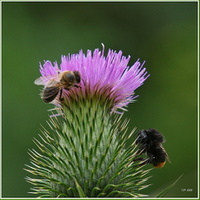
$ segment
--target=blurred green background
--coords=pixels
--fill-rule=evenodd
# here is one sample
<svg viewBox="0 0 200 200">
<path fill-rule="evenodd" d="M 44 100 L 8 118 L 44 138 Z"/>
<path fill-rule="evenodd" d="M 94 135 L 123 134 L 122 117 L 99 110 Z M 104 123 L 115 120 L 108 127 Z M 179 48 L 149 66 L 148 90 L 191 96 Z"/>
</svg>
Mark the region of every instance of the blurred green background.
<svg viewBox="0 0 200 200">
<path fill-rule="evenodd" d="M 130 66 L 139 58 L 146 61 L 145 67 L 151 75 L 142 87 L 135 91 L 140 95 L 135 103 L 129 105 L 129 110 L 124 116 L 130 119 L 130 128 L 137 127 L 141 129 L 146 128 L 155 128 L 164 134 L 166 141 L 164 145 L 170 157 L 172 164 L 167 163 L 163 169 L 153 169 L 150 173 L 153 177 L 148 181 L 153 185 L 142 192 L 152 196 L 175 181 L 179 176 L 183 175 L 181 179 L 165 197 L 197 197 L 197 191 L 197 2 L 182 2 L 178 3 L 172 2 L 112 2 L 107 3 L 99 2 L 84 3 L 76 2 L 45 2 L 3 2 L 2 6 L 3 64 L 2 70 L 3 80 L 3 126 L 2 143 L 3 147 L 2 170 L 2 191 L 3 197 L 34 197 L 29 193 L 31 185 L 25 182 L 24 177 L 30 175 L 23 170 L 25 164 L 29 164 L 28 148 L 36 148 L 31 139 L 38 136 L 40 124 L 46 125 L 48 114 L 47 110 L 53 107 L 43 103 L 39 96 L 39 87 L 32 83 L 39 75 L 39 61 L 48 60 L 60 62 L 60 57 L 69 53 L 76 53 L 81 49 L 85 50 L 90 49 L 101 48 L 101 42 L 108 48 L 123 51 L 124 55 L 131 55 Z"/>
</svg>

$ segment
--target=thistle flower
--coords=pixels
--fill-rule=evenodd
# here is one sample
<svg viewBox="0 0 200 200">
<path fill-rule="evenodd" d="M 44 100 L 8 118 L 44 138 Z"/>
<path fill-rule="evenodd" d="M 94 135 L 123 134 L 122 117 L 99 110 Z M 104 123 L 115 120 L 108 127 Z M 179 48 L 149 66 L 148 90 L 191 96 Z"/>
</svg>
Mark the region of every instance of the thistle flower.
<svg viewBox="0 0 200 200">
<path fill-rule="evenodd" d="M 48 123 L 50 130 L 43 128 L 41 137 L 42 141 L 34 140 L 41 153 L 34 150 L 30 150 L 32 165 L 26 170 L 39 177 L 35 179 L 27 177 L 27 180 L 34 185 L 33 191 L 40 196 L 55 197 L 138 197 L 142 196 L 139 191 L 148 186 L 144 183 L 148 178 L 144 176 L 147 174 L 148 170 L 144 170 L 133 162 L 137 146 L 133 141 L 131 145 L 127 145 L 135 130 L 128 134 L 127 133 L 128 120 L 122 121 L 122 115 L 118 115 L 120 109 L 122 114 L 125 111 L 128 104 L 134 101 L 136 97 L 133 92 L 144 83 L 148 76 L 146 70 L 138 59 L 131 67 L 127 66 L 131 56 L 126 57 L 122 55 L 122 51 L 117 52 L 112 50 L 108 51 L 107 56 L 104 56 L 104 46 L 103 50 L 95 49 L 92 53 L 89 49 L 85 55 L 82 50 L 77 54 L 62 56 L 60 66 L 55 62 L 45 61 L 44 65 L 40 64 L 40 70 L 41 76 L 35 83 L 42 84 L 46 88 L 55 86 L 59 89 L 52 99 L 52 103 L 56 106 L 56 113 L 49 119 Z M 70 85 L 70 88 L 63 87 L 60 80 L 61 74 L 67 71 L 80 73 L 80 78 L 77 85 Z"/>
<path fill-rule="evenodd" d="M 40 72 L 42 76 L 41 79 L 43 80 L 41 84 L 46 86 L 50 80 L 58 78 L 58 73 L 60 73 L 67 70 L 72 71 L 78 71 L 81 75 L 81 84 L 80 82 L 81 89 L 76 89 L 74 88 L 70 91 L 64 91 L 64 95 L 66 99 L 70 99 L 71 95 L 81 96 L 85 99 L 86 94 L 93 95 L 102 96 L 109 101 L 112 111 L 119 109 L 125 110 L 125 107 L 138 96 L 134 96 L 134 91 L 140 86 L 141 86 L 148 76 L 145 68 L 143 68 L 144 62 L 141 64 L 138 59 L 131 67 L 127 66 L 131 56 L 126 57 L 122 55 L 122 51 L 117 52 L 110 49 L 106 57 L 104 55 L 104 47 L 101 53 L 100 49 L 95 49 L 93 53 L 88 49 L 86 56 L 82 50 L 78 54 L 74 54 L 66 56 L 62 56 L 61 61 L 60 68 L 55 61 L 53 65 L 50 61 L 45 61 L 44 65 L 40 64 Z"/>
</svg>

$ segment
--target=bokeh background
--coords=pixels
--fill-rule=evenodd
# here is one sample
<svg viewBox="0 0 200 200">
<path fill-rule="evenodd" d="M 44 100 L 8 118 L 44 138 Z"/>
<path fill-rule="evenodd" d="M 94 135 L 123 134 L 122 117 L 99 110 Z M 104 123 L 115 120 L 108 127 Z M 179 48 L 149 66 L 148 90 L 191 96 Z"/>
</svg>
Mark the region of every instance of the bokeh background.
<svg viewBox="0 0 200 200">
<path fill-rule="evenodd" d="M 90 49 L 101 48 L 101 42 L 108 48 L 123 51 L 124 55 L 131 55 L 130 66 L 139 58 L 146 61 L 145 67 L 151 75 L 142 87 L 136 90 L 136 94 L 140 95 L 135 103 L 129 105 L 128 110 L 124 117 L 130 118 L 130 128 L 155 128 L 162 132 L 166 139 L 164 146 L 170 156 L 171 164 L 167 163 L 163 169 L 154 169 L 149 173 L 153 176 L 149 181 L 152 185 L 142 192 L 152 196 L 171 184 L 182 175 L 182 177 L 174 187 L 167 193 L 166 197 L 197 197 L 197 191 L 197 58 L 197 2 L 92 2 L 2 2 L 2 34 L 3 50 L 2 59 L 3 97 L 2 160 L 2 197 L 34 197 L 29 193 L 31 185 L 25 182 L 24 177 L 30 175 L 22 169 L 29 163 L 28 149 L 35 148 L 32 140 L 34 137 L 38 138 L 40 124 L 45 125 L 48 118 L 48 109 L 53 107 L 48 104 L 44 104 L 39 96 L 39 87 L 32 83 L 39 75 L 39 61 L 48 60 L 60 62 L 60 57 L 69 53 L 76 53 L 81 49 L 85 50 Z"/>
</svg>

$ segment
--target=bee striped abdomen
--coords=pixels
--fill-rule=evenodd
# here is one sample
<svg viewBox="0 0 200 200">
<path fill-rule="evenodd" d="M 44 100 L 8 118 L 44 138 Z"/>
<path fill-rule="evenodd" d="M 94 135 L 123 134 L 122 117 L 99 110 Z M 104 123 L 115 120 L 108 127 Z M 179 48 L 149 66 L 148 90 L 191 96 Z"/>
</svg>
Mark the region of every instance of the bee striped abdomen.
<svg viewBox="0 0 200 200">
<path fill-rule="evenodd" d="M 155 165 L 153 166 L 156 168 L 162 168 L 165 164 L 167 162 L 161 162 Z"/>
<path fill-rule="evenodd" d="M 60 90 L 60 88 L 58 87 L 46 87 L 43 91 L 42 98 L 45 103 L 48 103 L 54 100 L 58 94 Z"/>
</svg>

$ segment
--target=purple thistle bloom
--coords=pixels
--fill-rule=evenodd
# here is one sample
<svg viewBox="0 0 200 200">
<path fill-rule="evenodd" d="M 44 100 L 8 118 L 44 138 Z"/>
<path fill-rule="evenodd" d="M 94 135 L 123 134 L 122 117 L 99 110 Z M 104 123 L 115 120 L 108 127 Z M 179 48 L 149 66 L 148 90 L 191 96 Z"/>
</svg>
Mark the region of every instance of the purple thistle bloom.
<svg viewBox="0 0 200 200">
<path fill-rule="evenodd" d="M 134 91 L 144 83 L 144 82 L 149 76 L 147 73 L 145 68 L 143 68 L 144 62 L 140 64 L 139 59 L 130 67 L 128 65 L 129 59 L 130 61 L 130 56 L 126 57 L 122 55 L 122 51 L 117 52 L 113 50 L 109 49 L 107 56 L 104 56 L 104 45 L 102 51 L 96 48 L 93 52 L 88 49 L 85 55 L 81 49 L 78 54 L 73 54 L 66 56 L 61 56 L 61 63 L 59 67 L 56 61 L 53 64 L 49 61 L 45 61 L 43 65 L 40 63 L 40 72 L 42 76 L 40 78 L 42 81 L 41 85 L 47 86 L 50 81 L 58 76 L 58 73 L 62 73 L 64 71 L 78 71 L 81 76 L 80 88 L 73 88 L 68 91 L 63 89 L 63 96 L 65 100 L 69 100 L 70 98 L 79 96 L 86 97 L 89 93 L 91 98 L 93 94 L 94 95 L 103 95 L 106 100 L 110 100 L 111 104 L 111 110 L 116 112 L 118 108 L 119 109 L 125 110 L 125 108 L 129 103 L 134 101 L 134 99 L 138 96 L 134 96 Z M 58 102 L 53 101 L 52 103 L 57 104 Z"/>
</svg>

